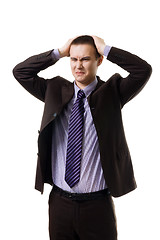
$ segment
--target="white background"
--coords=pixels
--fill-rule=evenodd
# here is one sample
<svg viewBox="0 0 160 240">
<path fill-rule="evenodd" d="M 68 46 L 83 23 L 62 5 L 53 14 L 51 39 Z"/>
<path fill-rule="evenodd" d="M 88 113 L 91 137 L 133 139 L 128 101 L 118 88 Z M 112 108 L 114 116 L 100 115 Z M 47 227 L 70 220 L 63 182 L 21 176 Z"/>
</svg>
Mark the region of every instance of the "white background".
<svg viewBox="0 0 160 240">
<path fill-rule="evenodd" d="M 12 70 L 15 65 L 32 55 L 60 47 L 70 38 L 82 34 L 93 34 L 105 39 L 106 44 L 128 50 L 144 59 L 152 65 L 153 72 L 149 82 L 141 93 L 123 108 L 123 117 L 128 143 L 132 157 L 138 189 L 120 198 L 114 199 L 116 210 L 118 226 L 119 240 L 160 239 L 159 227 L 160 203 L 159 151 L 160 147 L 160 107 L 160 78 L 159 70 L 160 66 L 159 57 L 160 53 L 159 12 L 159 1 L 136 0 L 132 1 L 125 0 L 99 1 L 52 0 L 5 0 L 0 3 L 0 83 L 0 113 L 0 152 L 0 239 L 7 240 L 11 239 L 22 240 L 35 239 L 48 240 L 48 195 L 51 188 L 47 185 L 43 196 L 34 189 L 34 184 L 37 154 L 37 140 L 43 108 L 43 103 L 36 99 L 25 91 L 17 82 L 12 75 Z M 70 69 L 69 58 L 61 59 L 56 65 L 39 74 L 45 77 L 60 75 L 73 81 Z M 123 77 L 127 73 L 105 59 L 98 73 L 103 80 L 107 80 L 111 75 L 118 71 Z"/>
</svg>

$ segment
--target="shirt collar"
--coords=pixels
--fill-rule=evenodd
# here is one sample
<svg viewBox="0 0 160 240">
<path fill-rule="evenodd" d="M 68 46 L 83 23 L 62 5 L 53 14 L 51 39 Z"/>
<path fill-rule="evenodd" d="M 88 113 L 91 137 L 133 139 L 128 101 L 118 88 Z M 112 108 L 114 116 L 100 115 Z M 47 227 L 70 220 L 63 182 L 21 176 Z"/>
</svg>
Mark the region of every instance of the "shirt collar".
<svg viewBox="0 0 160 240">
<path fill-rule="evenodd" d="M 83 90 L 85 94 L 86 98 L 87 98 L 96 87 L 98 82 L 98 81 L 96 76 L 95 80 L 85 87 Z M 77 94 L 80 89 L 76 84 L 75 80 L 74 83 L 74 87 L 75 93 L 75 97 L 77 97 Z"/>
</svg>

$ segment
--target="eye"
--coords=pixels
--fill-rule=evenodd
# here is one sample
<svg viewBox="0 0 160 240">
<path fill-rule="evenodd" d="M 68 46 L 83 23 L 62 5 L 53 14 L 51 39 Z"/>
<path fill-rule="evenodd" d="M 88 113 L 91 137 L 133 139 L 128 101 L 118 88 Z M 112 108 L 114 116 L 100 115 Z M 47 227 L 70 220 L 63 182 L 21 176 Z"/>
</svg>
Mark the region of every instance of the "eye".
<svg viewBox="0 0 160 240">
<path fill-rule="evenodd" d="M 75 58 L 71 58 L 71 61 L 76 62 L 78 60 Z"/>
<path fill-rule="evenodd" d="M 84 61 L 89 61 L 91 59 L 87 57 L 82 59 Z"/>
</svg>

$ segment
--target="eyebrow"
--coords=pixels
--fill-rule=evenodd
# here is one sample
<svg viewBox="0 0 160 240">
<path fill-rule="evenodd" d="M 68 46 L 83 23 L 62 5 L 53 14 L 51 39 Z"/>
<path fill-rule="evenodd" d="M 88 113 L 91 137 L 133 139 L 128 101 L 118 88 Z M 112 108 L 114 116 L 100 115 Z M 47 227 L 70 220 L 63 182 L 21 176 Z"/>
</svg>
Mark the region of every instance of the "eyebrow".
<svg viewBox="0 0 160 240">
<path fill-rule="evenodd" d="M 81 57 L 80 61 L 85 60 L 90 60 L 92 58 L 90 56 L 86 56 L 82 58 Z M 71 60 L 77 60 L 77 58 L 73 57 L 71 57 Z"/>
</svg>

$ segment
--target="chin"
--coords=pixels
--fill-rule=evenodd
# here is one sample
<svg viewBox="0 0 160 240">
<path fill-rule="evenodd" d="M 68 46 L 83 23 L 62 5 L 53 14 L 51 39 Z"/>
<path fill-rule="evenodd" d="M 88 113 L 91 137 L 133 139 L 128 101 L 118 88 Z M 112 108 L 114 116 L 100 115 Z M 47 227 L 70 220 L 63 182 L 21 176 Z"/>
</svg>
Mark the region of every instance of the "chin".
<svg viewBox="0 0 160 240">
<path fill-rule="evenodd" d="M 85 79 L 76 79 L 77 83 L 84 84 L 88 83 L 87 82 L 87 80 Z"/>
<path fill-rule="evenodd" d="M 75 76 L 76 81 L 81 82 L 86 81 L 86 78 L 83 76 Z"/>
</svg>

